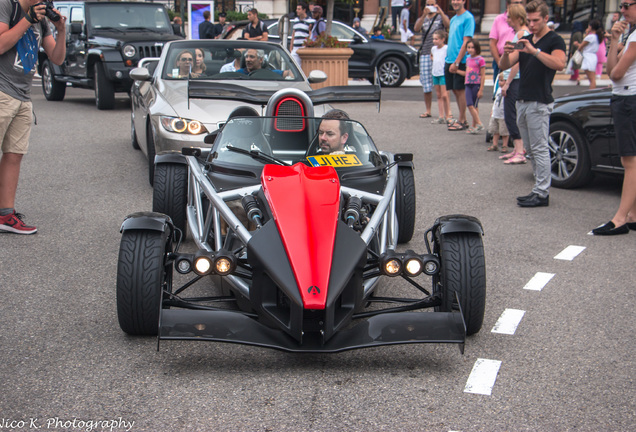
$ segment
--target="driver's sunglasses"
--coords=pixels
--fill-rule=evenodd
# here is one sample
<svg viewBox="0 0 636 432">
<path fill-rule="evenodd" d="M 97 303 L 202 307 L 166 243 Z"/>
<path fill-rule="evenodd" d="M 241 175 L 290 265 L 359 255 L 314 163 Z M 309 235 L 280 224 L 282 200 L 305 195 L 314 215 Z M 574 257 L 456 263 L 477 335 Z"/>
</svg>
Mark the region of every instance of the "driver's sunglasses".
<svg viewBox="0 0 636 432">
<path fill-rule="evenodd" d="M 619 9 L 629 9 L 629 7 L 635 4 L 636 4 L 636 2 L 634 3 L 623 3 L 619 4 Z"/>
</svg>

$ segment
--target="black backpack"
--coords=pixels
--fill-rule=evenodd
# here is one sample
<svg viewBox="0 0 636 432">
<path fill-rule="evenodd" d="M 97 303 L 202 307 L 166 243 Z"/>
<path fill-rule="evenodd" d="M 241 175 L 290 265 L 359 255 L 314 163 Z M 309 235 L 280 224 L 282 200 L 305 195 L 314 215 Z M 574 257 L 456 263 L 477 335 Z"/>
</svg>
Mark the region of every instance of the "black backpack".
<svg viewBox="0 0 636 432">
<path fill-rule="evenodd" d="M 18 23 L 20 19 L 20 15 L 19 11 L 20 5 L 18 1 L 19 0 L 11 0 L 12 8 L 12 10 L 10 18 L 9 28 L 11 28 L 14 26 Z"/>
</svg>

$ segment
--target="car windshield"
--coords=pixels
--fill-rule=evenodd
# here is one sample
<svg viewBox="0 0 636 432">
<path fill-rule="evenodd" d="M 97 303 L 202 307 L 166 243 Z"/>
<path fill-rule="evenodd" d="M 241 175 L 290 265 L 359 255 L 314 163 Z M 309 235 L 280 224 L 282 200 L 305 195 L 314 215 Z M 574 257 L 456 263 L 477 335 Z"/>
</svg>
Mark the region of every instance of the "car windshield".
<svg viewBox="0 0 636 432">
<path fill-rule="evenodd" d="M 104 3 L 102 4 L 92 4 L 87 9 L 87 21 L 90 30 L 99 31 L 118 31 L 122 32 L 150 30 L 156 32 L 162 32 L 171 33 L 171 26 L 165 8 L 161 5 L 140 3 L 139 4 Z"/>
<path fill-rule="evenodd" d="M 256 154 L 260 153 L 292 164 L 302 162 L 312 166 L 332 165 L 337 169 L 346 168 L 377 167 L 384 164 L 372 140 L 365 129 L 359 122 L 351 120 L 329 120 L 320 118 L 298 117 L 280 117 L 236 117 L 228 120 L 215 142 L 212 154 L 216 161 L 260 167 L 265 164 L 266 160 L 234 151 L 230 147 L 251 151 Z"/>
<path fill-rule="evenodd" d="M 303 81 L 304 77 L 286 51 L 278 45 L 270 44 L 242 43 L 218 41 L 195 40 L 171 45 L 165 60 L 163 74 L 163 79 L 187 79 L 226 80 L 238 81 L 243 80 L 270 81 Z"/>
</svg>

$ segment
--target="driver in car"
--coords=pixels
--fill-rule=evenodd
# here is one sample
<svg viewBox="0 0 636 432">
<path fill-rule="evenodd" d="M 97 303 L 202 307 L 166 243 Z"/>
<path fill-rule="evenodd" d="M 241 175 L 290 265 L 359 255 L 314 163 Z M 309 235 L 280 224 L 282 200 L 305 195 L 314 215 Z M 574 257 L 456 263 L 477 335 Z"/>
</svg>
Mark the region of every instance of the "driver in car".
<svg viewBox="0 0 636 432">
<path fill-rule="evenodd" d="M 246 68 L 237 69 L 236 72 L 242 73 L 248 75 L 253 72 L 261 69 L 263 65 L 265 55 L 263 50 L 259 49 L 248 49 L 244 55 Z M 271 71 L 276 73 L 286 78 L 289 77 L 294 78 L 290 70 L 281 71 L 283 70 L 272 69 Z"/>
<path fill-rule="evenodd" d="M 349 120 L 350 118 L 346 112 L 338 109 L 334 109 L 329 111 L 322 116 L 322 120 L 318 129 L 318 143 L 321 154 L 333 154 L 331 155 L 345 154 L 345 145 L 349 136 L 348 123 L 341 120 Z"/>
</svg>

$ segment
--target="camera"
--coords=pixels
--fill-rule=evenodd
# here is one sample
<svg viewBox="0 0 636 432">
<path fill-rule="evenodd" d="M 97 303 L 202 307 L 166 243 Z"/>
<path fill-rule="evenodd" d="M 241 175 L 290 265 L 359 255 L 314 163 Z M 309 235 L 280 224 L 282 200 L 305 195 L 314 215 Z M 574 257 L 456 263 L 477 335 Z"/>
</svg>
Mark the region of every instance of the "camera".
<svg viewBox="0 0 636 432">
<path fill-rule="evenodd" d="M 425 6 L 425 8 L 428 8 L 431 13 L 436 12 L 437 12 L 437 6 L 430 5 L 426 5 L 428 6 Z"/>
<path fill-rule="evenodd" d="M 518 50 L 522 50 L 525 48 L 525 44 L 522 42 L 521 41 L 514 43 L 510 41 L 509 41 L 505 43 L 507 44 L 506 45 L 512 46 L 513 49 Z"/>
<path fill-rule="evenodd" d="M 54 6 L 52 1 L 51 0 L 47 0 L 40 3 L 37 5 L 44 5 L 46 6 L 45 15 L 48 19 L 54 22 L 55 22 L 59 21 L 61 17 L 58 13 L 54 11 Z"/>
</svg>

